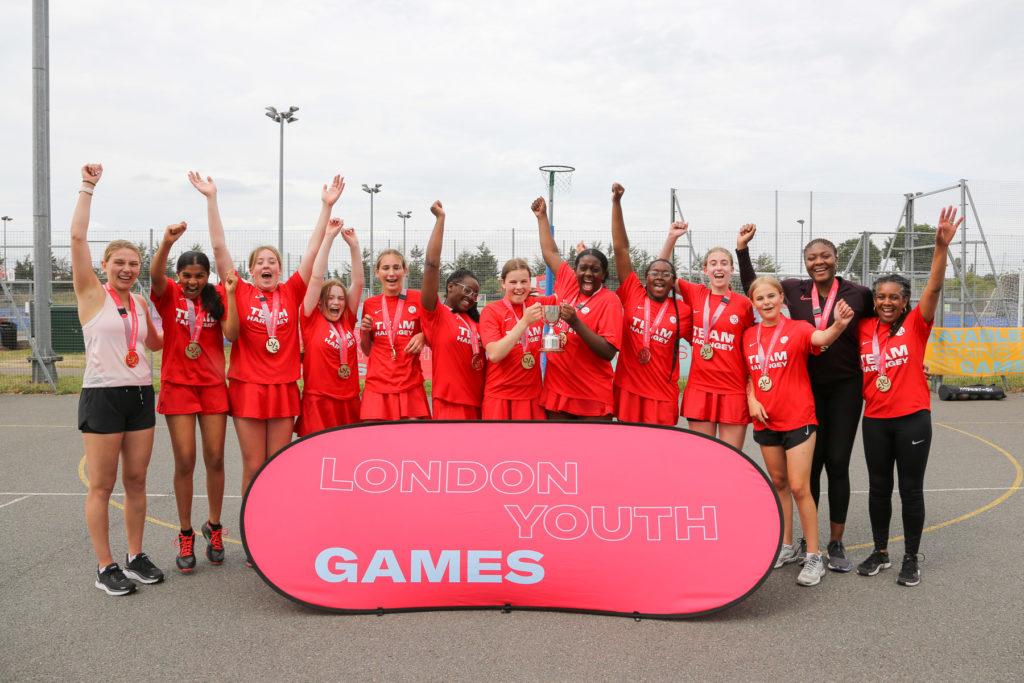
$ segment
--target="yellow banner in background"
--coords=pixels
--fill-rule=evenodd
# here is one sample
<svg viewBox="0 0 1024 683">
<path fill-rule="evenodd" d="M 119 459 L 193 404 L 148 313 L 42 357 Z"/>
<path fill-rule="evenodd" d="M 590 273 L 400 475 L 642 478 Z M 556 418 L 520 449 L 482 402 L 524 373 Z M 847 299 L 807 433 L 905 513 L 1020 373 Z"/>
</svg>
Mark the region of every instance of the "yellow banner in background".
<svg viewBox="0 0 1024 683">
<path fill-rule="evenodd" d="M 926 362 L 930 373 L 934 375 L 977 376 L 991 376 L 1015 374 L 1024 374 L 1024 328 L 1010 327 L 935 328 L 931 332 L 926 353 Z"/>
</svg>

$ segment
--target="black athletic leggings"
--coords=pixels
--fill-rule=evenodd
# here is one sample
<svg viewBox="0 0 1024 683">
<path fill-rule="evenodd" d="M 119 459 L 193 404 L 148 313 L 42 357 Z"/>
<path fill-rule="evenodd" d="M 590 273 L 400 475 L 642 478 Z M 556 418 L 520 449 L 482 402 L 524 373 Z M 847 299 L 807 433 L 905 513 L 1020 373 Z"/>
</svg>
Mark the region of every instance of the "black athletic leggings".
<svg viewBox="0 0 1024 683">
<path fill-rule="evenodd" d="M 822 469 L 827 473 L 829 512 L 830 522 L 845 525 L 850 497 L 849 464 L 863 405 L 862 392 L 862 379 L 859 375 L 852 378 L 812 387 L 818 424 L 816 440 L 811 469 L 811 492 L 817 507 L 820 496 Z"/>
<path fill-rule="evenodd" d="M 923 487 L 932 434 L 931 415 L 927 409 L 898 418 L 863 418 L 863 440 L 869 478 L 869 510 L 875 549 L 887 548 L 892 510 L 893 475 L 894 464 L 898 473 L 905 541 L 905 553 L 918 554 L 925 515 Z"/>
</svg>

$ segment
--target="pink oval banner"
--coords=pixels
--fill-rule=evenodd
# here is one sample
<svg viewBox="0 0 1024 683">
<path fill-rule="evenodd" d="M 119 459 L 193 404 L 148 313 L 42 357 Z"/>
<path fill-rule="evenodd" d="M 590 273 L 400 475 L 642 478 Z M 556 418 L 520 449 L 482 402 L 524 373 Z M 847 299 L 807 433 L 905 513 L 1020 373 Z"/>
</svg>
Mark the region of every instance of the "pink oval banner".
<svg viewBox="0 0 1024 683">
<path fill-rule="evenodd" d="M 259 574 L 277 591 L 298 602 L 330 610 L 356 612 L 475 607 L 554 609 L 659 617 L 695 616 L 734 604 L 754 591 L 768 576 L 781 543 L 781 512 L 777 496 L 763 472 L 745 455 L 716 440 L 681 429 L 615 423 L 518 422 L 421 422 L 354 425 L 315 434 L 289 445 L 266 463 L 251 484 L 242 505 L 242 541 Z"/>
</svg>

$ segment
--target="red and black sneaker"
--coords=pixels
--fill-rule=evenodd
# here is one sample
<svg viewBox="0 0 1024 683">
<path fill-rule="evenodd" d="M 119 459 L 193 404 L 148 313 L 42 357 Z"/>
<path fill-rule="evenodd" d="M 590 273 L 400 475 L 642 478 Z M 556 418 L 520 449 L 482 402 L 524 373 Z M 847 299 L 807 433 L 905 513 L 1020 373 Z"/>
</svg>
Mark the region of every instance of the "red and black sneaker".
<svg viewBox="0 0 1024 683">
<path fill-rule="evenodd" d="M 208 520 L 202 527 L 202 534 L 207 540 L 206 556 L 211 563 L 215 565 L 219 565 L 223 563 L 225 556 L 225 552 L 223 540 L 224 530 L 220 525 L 216 529 L 212 528 L 211 524 Z"/>
<path fill-rule="evenodd" d="M 176 561 L 177 568 L 183 573 L 191 573 L 194 569 L 196 565 L 196 560 L 193 549 L 195 536 L 193 532 L 187 535 L 179 532 L 176 543 L 178 550 Z"/>
</svg>

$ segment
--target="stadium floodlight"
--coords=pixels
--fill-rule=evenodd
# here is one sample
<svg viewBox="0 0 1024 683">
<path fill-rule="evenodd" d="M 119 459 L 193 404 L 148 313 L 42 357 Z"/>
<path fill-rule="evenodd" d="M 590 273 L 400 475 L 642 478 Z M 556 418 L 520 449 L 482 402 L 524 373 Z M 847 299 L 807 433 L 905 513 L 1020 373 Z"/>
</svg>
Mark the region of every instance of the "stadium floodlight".
<svg viewBox="0 0 1024 683">
<path fill-rule="evenodd" d="M 411 211 L 402 212 L 401 210 L 397 212 L 398 217 L 402 219 L 403 230 L 402 233 L 402 250 L 404 255 L 406 252 L 406 223 L 407 219 L 411 217 L 412 213 Z"/>
<path fill-rule="evenodd" d="M 280 253 L 284 254 L 283 237 L 283 166 L 284 144 L 283 132 L 285 122 L 290 123 L 299 120 L 292 115 L 299 107 L 291 106 L 287 112 L 279 112 L 275 107 L 267 106 L 265 115 L 280 125 L 280 132 L 279 178 L 279 214 L 278 247 Z"/>
<path fill-rule="evenodd" d="M 364 183 L 361 190 L 369 194 L 371 203 L 370 214 L 370 261 L 374 261 L 374 195 L 380 192 L 381 184 L 379 183 L 374 184 L 372 187 Z M 369 277 L 370 287 L 370 294 L 373 295 L 374 287 L 374 278 Z"/>
</svg>

